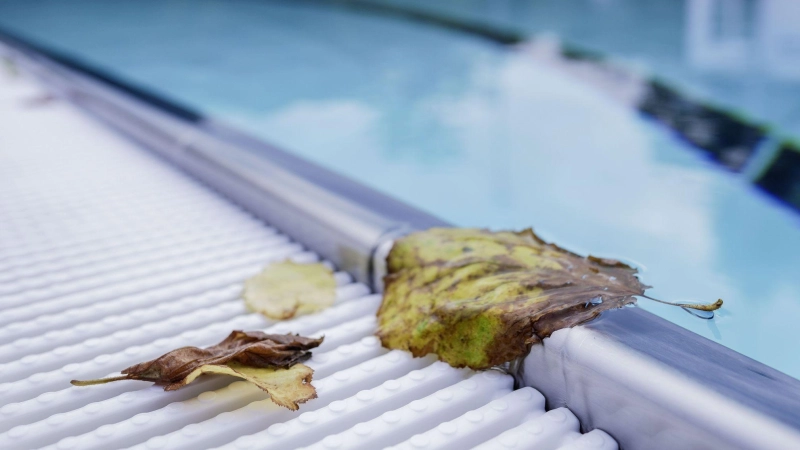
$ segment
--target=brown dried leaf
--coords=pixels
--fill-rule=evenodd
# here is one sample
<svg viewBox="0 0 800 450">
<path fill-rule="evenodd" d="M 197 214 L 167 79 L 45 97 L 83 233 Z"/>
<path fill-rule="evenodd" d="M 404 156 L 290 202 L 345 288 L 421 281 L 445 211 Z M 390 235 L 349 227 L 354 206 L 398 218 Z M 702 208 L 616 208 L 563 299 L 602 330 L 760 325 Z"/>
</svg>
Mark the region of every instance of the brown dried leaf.
<svg viewBox="0 0 800 450">
<path fill-rule="evenodd" d="M 163 386 L 165 390 L 174 390 L 186 385 L 204 373 L 223 373 L 250 380 L 270 394 L 272 399 L 278 404 L 296 410 L 297 405 L 315 397 L 315 389 L 309 384 L 313 370 L 299 363 L 311 357 L 310 349 L 320 346 L 324 338 L 315 339 L 289 334 L 284 335 L 268 334 L 258 331 L 251 332 L 233 331 L 228 337 L 218 344 L 207 348 L 185 347 L 174 350 L 158 358 L 126 368 L 122 372 L 122 376 L 86 381 L 72 381 L 73 385 L 84 386 L 122 380 L 133 380 L 150 381 Z"/>
<path fill-rule="evenodd" d="M 635 268 L 614 260 L 580 256 L 543 241 L 529 229 L 521 232 L 493 232 L 475 229 L 446 229 L 440 228 L 412 234 L 396 241 L 387 259 L 389 275 L 385 278 L 385 293 L 379 312 L 379 335 L 385 347 L 411 351 L 416 357 L 434 352 L 442 360 L 456 367 L 489 368 L 527 354 L 531 346 L 559 329 L 583 323 L 595 318 L 603 311 L 635 303 L 635 296 L 642 295 L 647 287 L 638 281 Z"/>
<path fill-rule="evenodd" d="M 331 270 L 323 264 L 299 264 L 289 261 L 269 265 L 260 273 L 245 281 L 244 297 L 247 307 L 252 311 L 259 312 L 272 319 L 283 320 L 299 315 L 312 313 L 329 307 L 334 304 L 336 296 L 336 282 Z"/>
</svg>

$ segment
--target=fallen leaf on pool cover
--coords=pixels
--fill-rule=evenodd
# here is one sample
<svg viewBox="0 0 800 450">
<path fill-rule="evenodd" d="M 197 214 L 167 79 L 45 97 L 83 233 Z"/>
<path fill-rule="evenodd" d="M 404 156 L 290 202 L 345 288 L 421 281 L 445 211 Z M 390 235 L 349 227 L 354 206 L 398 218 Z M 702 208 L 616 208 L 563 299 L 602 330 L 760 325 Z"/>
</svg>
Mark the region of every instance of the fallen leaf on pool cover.
<svg viewBox="0 0 800 450">
<path fill-rule="evenodd" d="M 596 317 L 603 311 L 635 303 L 635 296 L 642 296 L 648 287 L 639 281 L 634 268 L 615 260 L 580 256 L 542 240 L 530 229 L 519 232 L 491 232 L 487 230 L 435 228 L 409 235 L 396 241 L 387 259 L 388 272 L 382 304 L 378 312 L 379 324 L 378 335 L 385 347 L 411 351 L 416 357 L 434 353 L 452 366 L 483 369 L 507 362 L 527 354 L 531 346 L 560 329 L 584 323 Z M 712 310 L 722 305 L 720 301 L 712 305 L 687 305 Z"/>
<path fill-rule="evenodd" d="M 229 365 L 205 365 L 196 369 L 185 378 L 177 383 L 167 386 L 166 390 L 173 390 L 190 383 L 201 374 L 218 374 L 229 375 L 245 379 L 270 394 L 270 399 L 277 404 L 294 411 L 299 410 L 299 404 L 317 397 L 315 388 L 311 385 L 313 370 L 304 364 L 296 364 L 287 369 L 253 368 L 234 363 Z"/>
<path fill-rule="evenodd" d="M 334 303 L 336 296 L 336 282 L 332 271 L 323 264 L 300 264 L 288 261 L 268 266 L 260 273 L 245 281 L 244 295 L 245 303 L 250 310 L 261 313 L 270 319 L 283 320 L 299 315 L 312 313 L 330 307 Z"/>
<path fill-rule="evenodd" d="M 311 357 L 310 349 L 320 345 L 324 338 L 315 339 L 289 334 L 284 335 L 256 332 L 233 331 L 227 338 L 218 344 L 207 348 L 185 347 L 174 350 L 153 360 L 132 366 L 122 371 L 122 376 L 86 381 L 72 381 L 72 385 L 85 386 L 123 380 L 137 380 L 154 382 L 168 391 L 183 387 L 204 373 L 225 374 L 242 378 L 253 383 L 268 393 L 275 403 L 297 411 L 299 404 L 316 397 L 316 391 L 311 384 L 313 369 L 300 363 Z"/>
</svg>

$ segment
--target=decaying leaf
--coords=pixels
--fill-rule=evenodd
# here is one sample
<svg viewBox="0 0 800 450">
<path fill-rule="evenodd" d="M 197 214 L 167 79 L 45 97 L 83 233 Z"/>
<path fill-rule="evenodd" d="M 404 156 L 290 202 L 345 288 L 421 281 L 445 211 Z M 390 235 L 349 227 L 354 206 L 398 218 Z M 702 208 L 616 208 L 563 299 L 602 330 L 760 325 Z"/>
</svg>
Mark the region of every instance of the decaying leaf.
<svg viewBox="0 0 800 450">
<path fill-rule="evenodd" d="M 383 301 L 378 313 L 379 321 L 378 335 L 387 348 L 410 350 L 417 357 L 433 352 L 453 366 L 485 369 L 526 355 L 531 346 L 559 329 L 587 322 L 606 310 L 630 304 L 648 288 L 639 281 L 634 268 L 615 260 L 592 257 L 583 257 L 543 241 L 529 229 L 521 232 L 491 232 L 486 230 L 438 228 L 412 234 L 396 241 L 387 259 L 388 270 Z"/>
<path fill-rule="evenodd" d="M 311 385 L 313 370 L 304 364 L 296 364 L 287 369 L 253 368 L 233 363 L 229 365 L 204 365 L 194 370 L 185 378 L 177 383 L 166 386 L 164 390 L 174 390 L 190 383 L 199 376 L 203 374 L 220 374 L 234 376 L 247 380 L 270 394 L 270 399 L 277 404 L 294 411 L 298 410 L 300 404 L 317 397 L 315 388 Z"/>
<path fill-rule="evenodd" d="M 278 320 L 284 320 L 299 315 L 312 313 L 330 307 L 334 303 L 336 296 L 336 283 L 332 271 L 323 264 L 300 264 L 288 261 L 267 266 L 261 273 L 252 277 L 245 282 L 244 295 L 245 303 L 250 310 L 261 313 L 267 317 Z"/>
<path fill-rule="evenodd" d="M 123 370 L 121 376 L 87 381 L 72 381 L 72 385 L 85 386 L 123 380 L 133 380 L 150 381 L 162 386 L 168 391 L 183 387 L 205 373 L 232 375 L 252 382 L 267 392 L 275 403 L 293 410 L 297 409 L 299 404 L 316 397 L 316 392 L 311 383 L 313 370 L 300 363 L 311 357 L 310 349 L 320 345 L 324 338 L 315 339 L 289 334 L 283 335 L 254 332 L 233 331 L 227 338 L 218 344 L 207 348 L 185 347 L 174 350 L 153 360 L 135 365 Z"/>
</svg>

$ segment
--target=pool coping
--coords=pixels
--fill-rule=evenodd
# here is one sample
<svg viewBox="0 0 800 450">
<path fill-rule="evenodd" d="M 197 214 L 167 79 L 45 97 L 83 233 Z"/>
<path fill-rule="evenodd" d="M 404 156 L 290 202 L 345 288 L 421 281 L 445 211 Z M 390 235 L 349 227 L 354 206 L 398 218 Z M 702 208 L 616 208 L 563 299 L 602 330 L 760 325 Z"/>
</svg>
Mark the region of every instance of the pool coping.
<svg viewBox="0 0 800 450">
<path fill-rule="evenodd" d="M 546 394 L 549 408 L 567 406 L 580 418 L 585 430 L 599 427 L 613 436 L 625 447 L 646 444 L 650 448 L 674 448 L 677 437 L 700 447 L 713 448 L 721 442 L 741 448 L 758 447 L 765 435 L 780 438 L 773 443 L 800 444 L 800 381 L 684 329 L 639 308 L 614 311 L 589 324 L 560 332 L 536 347 L 520 367 L 519 378 Z M 379 290 L 383 257 L 394 238 L 413 230 L 448 225 L 444 221 L 213 120 L 69 58 L 1 32 L 0 41 L 6 44 L 6 54 L 27 71 L 41 79 L 53 92 L 184 169 L 349 272 Z M 659 380 L 670 380 L 669 386 L 642 382 L 636 370 L 626 374 L 617 370 L 620 365 L 639 368 Z M 616 393 L 603 401 L 588 401 L 595 393 Z M 617 356 L 615 360 L 603 359 L 604 351 Z M 670 398 L 682 400 L 676 404 L 663 403 Z M 598 352 L 585 352 L 586 348 L 598 348 Z M 632 427 L 629 418 L 634 417 L 638 422 Z M 653 432 L 662 439 L 653 441 Z"/>
</svg>

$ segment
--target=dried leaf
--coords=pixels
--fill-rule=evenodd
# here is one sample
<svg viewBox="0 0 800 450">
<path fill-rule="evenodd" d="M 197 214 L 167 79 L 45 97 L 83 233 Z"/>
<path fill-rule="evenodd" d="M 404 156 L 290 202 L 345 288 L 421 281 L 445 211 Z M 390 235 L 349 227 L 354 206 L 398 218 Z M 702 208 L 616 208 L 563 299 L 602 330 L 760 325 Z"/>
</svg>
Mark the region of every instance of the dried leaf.
<svg viewBox="0 0 800 450">
<path fill-rule="evenodd" d="M 456 367 L 489 368 L 527 354 L 531 346 L 559 329 L 583 323 L 595 318 L 603 311 L 633 303 L 648 287 L 639 282 L 634 268 L 615 260 L 580 256 L 543 241 L 529 229 L 521 232 L 491 232 L 486 230 L 438 228 L 412 234 L 396 241 L 387 259 L 388 271 L 383 302 L 379 310 L 379 335 L 385 347 L 411 351 L 416 357 L 435 352 L 440 359 Z"/>
<path fill-rule="evenodd" d="M 294 410 L 298 404 L 315 397 L 315 391 L 310 382 L 313 371 L 300 363 L 311 357 L 310 349 L 320 346 L 323 339 L 308 338 L 290 334 L 283 335 L 254 332 L 233 331 L 227 338 L 218 344 L 207 348 L 185 347 L 174 350 L 156 359 L 123 369 L 121 376 L 87 381 L 72 381 L 72 385 L 85 386 L 123 380 L 133 380 L 150 381 L 163 386 L 165 390 L 177 389 L 191 382 L 203 373 L 224 373 L 251 381 L 267 392 L 276 403 Z"/>
<path fill-rule="evenodd" d="M 299 264 L 289 261 L 269 265 L 260 273 L 245 281 L 244 297 L 246 305 L 250 310 L 262 313 L 267 317 L 278 320 L 284 320 L 299 315 L 312 313 L 330 307 L 334 303 L 336 296 L 336 283 L 332 271 L 323 264 Z"/>
<path fill-rule="evenodd" d="M 247 380 L 270 394 L 270 399 L 277 404 L 294 411 L 298 410 L 300 404 L 317 397 L 315 388 L 311 385 L 313 370 L 304 364 L 297 364 L 287 369 L 255 368 L 234 364 L 228 365 L 207 365 L 197 368 L 181 381 L 166 386 L 164 390 L 174 390 L 184 386 L 203 374 L 218 374 L 234 376 Z"/>
</svg>

